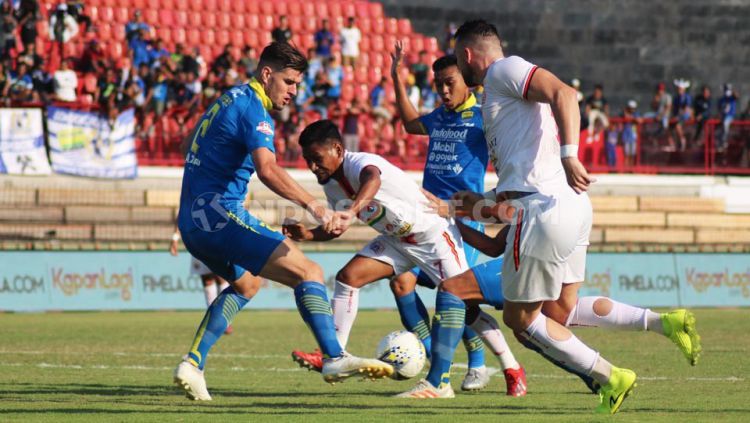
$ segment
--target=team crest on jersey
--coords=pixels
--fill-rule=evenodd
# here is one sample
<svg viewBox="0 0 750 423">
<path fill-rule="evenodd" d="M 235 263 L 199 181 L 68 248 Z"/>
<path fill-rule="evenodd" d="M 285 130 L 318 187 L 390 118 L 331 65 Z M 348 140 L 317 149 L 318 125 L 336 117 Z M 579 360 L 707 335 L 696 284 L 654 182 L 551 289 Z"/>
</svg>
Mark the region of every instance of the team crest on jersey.
<svg viewBox="0 0 750 423">
<path fill-rule="evenodd" d="M 466 110 L 468 111 L 463 111 L 461 114 L 461 118 L 464 119 L 469 119 L 473 118 L 474 114 L 474 112 L 470 110 Z"/>
<path fill-rule="evenodd" d="M 257 131 L 267 135 L 273 135 L 273 130 L 268 122 L 264 121 L 261 121 L 256 128 Z"/>
<path fill-rule="evenodd" d="M 375 254 L 380 254 L 385 250 L 385 246 L 380 242 L 375 241 L 377 242 L 372 242 L 369 247 Z"/>
</svg>

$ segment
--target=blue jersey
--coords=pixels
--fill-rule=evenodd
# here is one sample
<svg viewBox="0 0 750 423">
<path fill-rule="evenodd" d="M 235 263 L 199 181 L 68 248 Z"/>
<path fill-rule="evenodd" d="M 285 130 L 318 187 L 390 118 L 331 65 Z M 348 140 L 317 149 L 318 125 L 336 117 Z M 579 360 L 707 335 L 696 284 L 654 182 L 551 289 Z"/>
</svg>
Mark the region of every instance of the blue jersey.
<svg viewBox="0 0 750 423">
<path fill-rule="evenodd" d="M 483 122 L 480 108 L 473 93 L 466 102 L 453 111 L 442 106 L 419 119 L 429 135 L 429 145 L 423 179 L 423 187 L 441 199 L 449 199 L 456 191 L 467 190 L 475 192 L 484 192 L 484 177 L 488 162 L 488 151 L 483 129 Z"/>
<path fill-rule="evenodd" d="M 258 148 L 267 148 L 274 153 L 274 123 L 268 112 L 272 106 L 261 85 L 254 78 L 250 84 L 231 88 L 212 104 L 202 118 L 197 127 L 185 161 L 178 223 L 182 232 L 197 225 L 212 228 L 216 224 L 227 219 L 221 212 L 227 212 L 239 215 L 244 212 L 243 203 L 247 193 L 247 185 L 255 170 L 251 154 Z M 201 218 L 196 220 L 196 208 L 201 208 Z"/>
</svg>

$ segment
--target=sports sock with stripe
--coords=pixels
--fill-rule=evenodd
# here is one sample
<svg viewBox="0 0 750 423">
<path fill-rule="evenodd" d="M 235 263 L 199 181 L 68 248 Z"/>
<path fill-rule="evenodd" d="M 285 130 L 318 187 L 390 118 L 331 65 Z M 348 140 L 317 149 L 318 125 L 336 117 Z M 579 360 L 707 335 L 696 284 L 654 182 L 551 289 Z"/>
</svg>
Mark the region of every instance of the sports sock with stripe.
<svg viewBox="0 0 750 423">
<path fill-rule="evenodd" d="M 416 334 L 423 343 L 428 359 L 431 359 L 431 341 L 429 321 L 429 315 L 424 304 L 416 291 L 413 291 L 401 297 L 396 296 L 395 298 L 402 324 L 407 330 Z"/>
<path fill-rule="evenodd" d="M 473 369 L 480 368 L 485 366 L 484 343 L 481 337 L 474 329 L 465 324 L 462 339 L 468 355 L 468 368 Z"/>
<path fill-rule="evenodd" d="M 465 305 L 460 298 L 451 293 L 440 291 L 437 295 L 435 313 L 432 326 L 432 357 L 430 370 L 426 378 L 429 383 L 438 388 L 450 383 L 450 370 L 455 351 L 464 331 Z"/>
<path fill-rule="evenodd" d="M 331 303 L 336 334 L 339 343 L 342 348 L 346 347 L 350 333 L 358 312 L 359 294 L 359 289 L 347 285 L 337 280 L 334 285 L 334 294 Z"/>
<path fill-rule="evenodd" d="M 520 366 L 516 360 L 502 332 L 500 331 L 498 323 L 495 318 L 482 310 L 478 315 L 476 319 L 471 325 L 472 329 L 476 330 L 481 336 L 486 345 L 491 349 L 498 360 L 503 370 L 510 369 L 518 369 Z"/>
<path fill-rule="evenodd" d="M 663 328 L 661 322 L 660 315 L 648 309 L 641 308 L 618 302 L 605 297 L 593 296 L 579 298 L 567 321 L 565 326 L 578 326 L 599 327 L 626 330 L 640 331 L 647 330 L 663 334 Z"/>
<path fill-rule="evenodd" d="M 207 356 L 209 351 L 222 335 L 235 316 L 249 301 L 249 299 L 237 293 L 234 288 L 230 287 L 217 296 L 207 310 L 197 332 L 191 349 L 188 355 L 188 360 L 200 369 L 204 368 Z"/>
<path fill-rule="evenodd" d="M 332 313 L 325 286 L 321 283 L 312 281 L 305 281 L 296 286 L 294 290 L 295 300 L 299 311 L 303 319 L 311 330 L 323 354 L 324 358 L 340 357 L 343 351 L 337 339 Z"/>
</svg>

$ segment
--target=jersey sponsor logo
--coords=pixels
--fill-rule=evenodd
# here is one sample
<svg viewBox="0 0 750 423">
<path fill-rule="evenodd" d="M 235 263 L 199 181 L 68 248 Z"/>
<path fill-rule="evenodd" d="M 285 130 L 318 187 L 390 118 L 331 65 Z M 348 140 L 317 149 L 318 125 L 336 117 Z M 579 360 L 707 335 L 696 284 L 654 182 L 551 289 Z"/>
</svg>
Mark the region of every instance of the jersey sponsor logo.
<svg viewBox="0 0 750 423">
<path fill-rule="evenodd" d="M 447 153 L 454 154 L 456 145 L 455 143 L 443 142 L 437 141 L 433 144 L 432 151 L 434 152 Z"/>
<path fill-rule="evenodd" d="M 267 135 L 273 135 L 273 130 L 269 122 L 263 121 L 261 121 L 256 128 L 257 131 Z"/>
<path fill-rule="evenodd" d="M 470 110 L 468 110 L 461 113 L 461 118 L 464 119 L 469 119 L 473 118 L 474 114 L 474 112 Z"/>
<path fill-rule="evenodd" d="M 468 129 L 461 130 L 443 129 L 433 129 L 430 134 L 430 138 L 435 138 L 447 140 L 465 140 L 468 134 Z"/>
<path fill-rule="evenodd" d="M 375 254 L 380 254 L 384 252 L 385 248 L 385 247 L 381 242 L 375 241 L 377 242 L 372 242 L 369 247 Z"/>
</svg>

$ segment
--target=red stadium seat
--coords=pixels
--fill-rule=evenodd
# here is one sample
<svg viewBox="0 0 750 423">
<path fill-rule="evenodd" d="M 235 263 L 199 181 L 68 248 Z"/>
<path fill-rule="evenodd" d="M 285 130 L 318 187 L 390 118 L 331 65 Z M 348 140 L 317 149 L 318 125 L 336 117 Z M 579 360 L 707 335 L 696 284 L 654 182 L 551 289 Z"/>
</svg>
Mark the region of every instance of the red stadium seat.
<svg viewBox="0 0 750 423">
<path fill-rule="evenodd" d="M 146 0 L 146 8 L 149 9 L 154 10 L 158 10 L 160 7 L 160 0 Z"/>
<path fill-rule="evenodd" d="M 166 43 L 170 43 L 172 42 L 171 33 L 171 29 L 166 27 L 162 27 L 157 30 L 157 37 Z"/>
<path fill-rule="evenodd" d="M 207 29 L 200 32 L 202 33 L 202 37 L 201 44 L 207 46 L 214 46 L 216 41 L 216 37 L 214 31 L 211 29 Z M 206 60 L 213 60 L 213 55 L 205 56 Z"/>
<path fill-rule="evenodd" d="M 297 34 L 301 32 L 303 32 L 303 20 L 301 16 L 297 15 L 292 15 L 288 17 L 289 26 L 293 33 Z"/>
<path fill-rule="evenodd" d="M 195 46 L 201 44 L 201 38 L 202 38 L 200 29 L 194 29 L 199 27 L 193 27 L 193 29 L 189 29 L 187 33 L 187 44 L 191 46 Z"/>
<path fill-rule="evenodd" d="M 374 52 L 376 51 L 368 53 L 369 59 L 369 65 L 371 68 L 374 67 L 382 68 L 385 64 L 386 62 L 386 58 L 384 54 L 380 52 Z"/>
<path fill-rule="evenodd" d="M 246 14 L 245 17 L 245 23 L 248 30 L 254 30 L 258 29 L 260 25 L 259 20 L 259 16 L 256 14 Z"/>
<path fill-rule="evenodd" d="M 354 87 L 350 84 L 346 84 L 342 85 L 341 90 L 341 96 L 340 98 L 344 105 L 344 107 L 348 107 L 349 104 L 354 97 L 355 93 L 354 92 Z"/>
<path fill-rule="evenodd" d="M 338 18 L 343 16 L 343 9 L 341 3 L 335 2 L 331 2 L 328 7 L 329 11 L 328 15 L 332 18 Z"/>
<path fill-rule="evenodd" d="M 369 13 L 371 18 L 379 18 L 384 16 L 383 9 L 383 5 L 380 3 L 376 2 L 372 1 L 374 2 L 367 2 L 369 3 L 370 11 Z"/>
<path fill-rule="evenodd" d="M 229 14 L 220 12 L 216 14 L 217 18 L 218 28 L 223 29 L 228 29 L 232 27 L 230 16 Z"/>
<path fill-rule="evenodd" d="M 175 10 L 172 15 L 173 21 L 173 28 L 183 28 L 187 27 L 188 23 L 188 15 L 186 11 L 182 10 Z"/>
<path fill-rule="evenodd" d="M 406 36 L 411 35 L 412 31 L 411 21 L 408 19 L 399 19 L 398 22 L 398 35 L 402 37 Z"/>
<path fill-rule="evenodd" d="M 306 1 L 302 3 L 302 15 L 306 18 L 314 17 L 316 16 L 314 3 L 309 1 Z"/>
<path fill-rule="evenodd" d="M 249 2 L 245 2 L 245 14 L 260 14 L 260 7 L 259 2 L 255 1 L 251 1 Z M 234 3 L 238 3 L 240 2 L 236 2 Z"/>
<path fill-rule="evenodd" d="M 96 93 L 98 86 L 98 77 L 93 73 L 88 73 L 84 75 L 83 86 L 83 92 L 88 93 Z"/>
<path fill-rule="evenodd" d="M 188 0 L 174 0 L 174 8 L 178 10 L 185 11 L 189 9 L 189 7 Z"/>
<path fill-rule="evenodd" d="M 173 10 L 174 8 L 174 1 L 172 0 L 160 0 L 159 3 L 159 7 L 160 9 Z M 121 1 L 119 0 L 112 0 L 115 1 Z"/>
<path fill-rule="evenodd" d="M 370 85 L 374 85 L 378 83 L 381 79 L 383 75 L 382 74 L 382 68 L 380 67 L 376 67 L 370 66 L 368 72 L 368 82 Z"/>
<path fill-rule="evenodd" d="M 128 11 L 128 9 L 121 7 L 119 7 L 114 9 L 114 17 L 115 21 L 121 24 L 124 24 L 128 22 L 130 18 Z"/>
<path fill-rule="evenodd" d="M 263 48 L 267 45 L 271 43 L 272 39 L 271 35 L 269 31 L 262 31 L 258 33 L 259 41 L 259 49 Z"/>
<path fill-rule="evenodd" d="M 370 9 L 369 2 L 363 1 L 358 1 L 355 3 L 356 15 L 359 18 L 369 18 L 370 16 Z"/>
<path fill-rule="evenodd" d="M 383 37 L 380 35 L 375 35 L 371 37 L 370 36 L 371 46 L 371 51 L 376 52 L 385 51 L 385 43 Z"/>
<path fill-rule="evenodd" d="M 188 0 L 190 10 L 198 12 L 203 10 L 203 0 Z"/>
<path fill-rule="evenodd" d="M 202 16 L 200 12 L 190 12 L 188 15 L 188 24 L 189 28 L 193 28 L 193 29 L 201 27 L 202 23 Z"/>
<path fill-rule="evenodd" d="M 206 12 L 202 14 L 202 18 L 203 26 L 206 29 L 215 29 L 217 26 L 217 17 L 215 13 L 210 12 Z"/>
<path fill-rule="evenodd" d="M 86 9 L 88 15 L 91 19 L 93 24 L 96 26 L 99 20 L 99 7 L 97 6 L 91 6 Z"/>
<path fill-rule="evenodd" d="M 126 33 L 124 25 L 115 25 L 112 29 L 112 35 L 113 39 L 120 42 L 124 42 L 126 39 Z"/>
<path fill-rule="evenodd" d="M 230 28 L 232 28 L 236 31 L 238 32 L 246 30 L 245 23 L 245 16 L 242 14 L 230 14 L 231 24 Z"/>
<path fill-rule="evenodd" d="M 316 47 L 315 46 L 314 35 L 311 33 L 306 33 L 301 35 L 301 43 L 300 47 L 306 52 L 308 49 Z"/>
<path fill-rule="evenodd" d="M 240 47 L 244 45 L 245 44 L 244 39 L 243 31 L 239 30 L 233 30 L 235 31 L 230 31 L 230 43 L 234 46 Z"/>
<path fill-rule="evenodd" d="M 232 7 L 231 2 L 232 4 L 232 0 L 217 0 L 217 2 L 218 10 L 226 13 L 231 12 Z"/>
<path fill-rule="evenodd" d="M 418 52 L 424 50 L 424 37 L 421 35 L 412 35 L 410 39 L 409 37 L 410 43 L 410 45 L 409 52 L 414 53 L 414 52 Z"/>
<path fill-rule="evenodd" d="M 202 10 L 206 11 L 217 12 L 218 10 L 217 0 L 203 0 L 203 5 Z"/>
<path fill-rule="evenodd" d="M 242 31 L 244 38 L 244 42 L 245 44 L 256 48 L 256 50 L 259 46 L 259 42 L 258 37 L 255 31 L 250 28 L 252 27 L 248 27 L 248 30 L 244 31 Z"/>
<path fill-rule="evenodd" d="M 144 0 L 130 0 L 130 5 L 127 7 L 130 9 L 137 9 L 141 10 L 145 9 L 146 5 L 146 1 Z"/>
<path fill-rule="evenodd" d="M 425 50 L 429 53 L 438 53 L 440 49 L 439 44 L 436 38 L 434 37 L 429 37 L 425 39 Z"/>
<path fill-rule="evenodd" d="M 260 2 L 260 11 L 261 15 L 265 15 L 272 16 L 274 12 L 274 10 L 273 1 L 267 0 L 265 0 Z"/>
<path fill-rule="evenodd" d="M 370 31 L 366 32 L 362 31 L 363 35 L 360 41 L 359 47 L 361 52 L 367 52 L 371 50 L 371 38 L 367 35 L 366 34 Z"/>
<path fill-rule="evenodd" d="M 178 43 L 185 44 L 186 40 L 186 38 L 185 29 L 181 28 L 176 28 L 172 30 L 172 42 L 176 44 Z"/>
<path fill-rule="evenodd" d="M 107 23 L 101 23 L 98 27 L 98 36 L 100 41 L 107 41 L 113 38 L 112 34 L 112 30 L 111 26 Z"/>
<path fill-rule="evenodd" d="M 223 47 L 224 46 L 229 43 L 230 39 L 228 31 L 224 30 L 220 30 L 216 32 L 216 44 Z"/>
<path fill-rule="evenodd" d="M 383 18 L 376 18 L 371 21 L 372 27 L 372 34 L 379 35 L 385 35 L 385 19 Z"/>
<path fill-rule="evenodd" d="M 357 66 L 354 70 L 354 75 L 353 75 L 356 82 L 362 84 L 367 84 L 368 80 L 368 68 L 363 66 Z"/>
<path fill-rule="evenodd" d="M 260 28 L 264 30 L 269 31 L 269 37 L 270 35 L 270 31 L 274 28 L 275 24 L 274 23 L 274 19 L 272 15 L 260 15 L 259 18 L 260 24 Z"/>
<path fill-rule="evenodd" d="M 303 17 L 303 26 L 305 31 L 308 32 L 313 33 L 316 31 L 317 27 L 317 17 L 308 15 Z"/>
<path fill-rule="evenodd" d="M 372 21 L 368 18 L 363 18 L 358 20 L 355 24 L 360 30 L 363 35 L 365 34 L 369 34 L 372 30 Z"/>
<path fill-rule="evenodd" d="M 302 14 L 302 6 L 300 2 L 296 1 L 290 1 L 288 5 L 288 12 L 290 16 L 301 16 Z"/>
<path fill-rule="evenodd" d="M 395 43 L 398 39 L 398 37 L 394 35 L 386 35 L 383 37 L 384 45 L 384 49 L 379 50 L 382 52 L 386 52 L 391 51 L 394 47 Z M 376 51 L 378 50 L 373 50 Z"/>
<path fill-rule="evenodd" d="M 347 18 L 351 16 L 356 16 L 356 8 L 354 3 L 350 2 L 345 2 L 347 3 L 342 3 L 342 16 L 347 17 Z"/>
<path fill-rule="evenodd" d="M 241 15 L 245 13 L 246 9 L 245 2 L 243 1 L 234 1 L 232 2 L 231 3 L 231 12 L 234 14 Z"/>
<path fill-rule="evenodd" d="M 386 18 L 385 21 L 385 30 L 386 34 L 393 35 L 399 34 L 398 33 L 398 20 L 395 18 Z"/>
<path fill-rule="evenodd" d="M 113 42 L 109 44 L 108 50 L 107 50 L 111 58 L 116 60 L 122 57 L 123 57 L 123 46 L 121 42 Z"/>
<path fill-rule="evenodd" d="M 325 18 L 329 18 L 328 8 L 326 3 L 319 2 L 316 5 L 315 11 L 317 16 L 322 19 Z"/>
<path fill-rule="evenodd" d="M 287 0 L 278 0 L 274 2 L 274 13 L 279 16 L 284 15 L 288 15 L 288 5 L 286 1 Z"/>
<path fill-rule="evenodd" d="M 102 0 L 89 0 L 87 3 L 87 11 L 89 7 L 97 7 L 102 5 Z M 51 4 L 49 4 L 49 7 L 50 9 L 54 6 Z"/>
<path fill-rule="evenodd" d="M 108 7 L 101 7 L 99 10 L 99 17 L 98 15 L 99 20 L 110 23 L 113 22 L 114 18 L 114 13 L 112 8 Z"/>
<path fill-rule="evenodd" d="M 154 25 L 158 23 L 159 21 L 159 14 L 157 10 L 155 9 L 147 9 L 143 11 L 143 18 L 146 23 L 150 25 Z"/>
<path fill-rule="evenodd" d="M 173 15 L 172 10 L 162 10 L 160 11 L 159 12 L 159 20 L 158 25 L 161 26 L 171 27 L 173 24 Z"/>
</svg>

